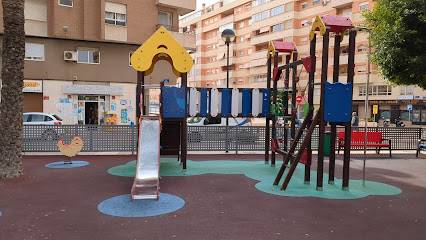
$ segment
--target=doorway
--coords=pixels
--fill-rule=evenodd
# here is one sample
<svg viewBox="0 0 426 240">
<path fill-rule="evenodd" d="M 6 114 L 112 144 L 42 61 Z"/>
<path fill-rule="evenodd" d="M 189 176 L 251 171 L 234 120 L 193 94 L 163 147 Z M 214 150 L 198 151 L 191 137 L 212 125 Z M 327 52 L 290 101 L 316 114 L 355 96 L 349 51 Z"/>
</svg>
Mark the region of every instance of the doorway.
<svg viewBox="0 0 426 240">
<path fill-rule="evenodd" d="M 87 125 L 89 124 L 94 125 L 98 125 L 99 120 L 98 113 L 98 102 L 85 102 L 85 124 Z"/>
</svg>

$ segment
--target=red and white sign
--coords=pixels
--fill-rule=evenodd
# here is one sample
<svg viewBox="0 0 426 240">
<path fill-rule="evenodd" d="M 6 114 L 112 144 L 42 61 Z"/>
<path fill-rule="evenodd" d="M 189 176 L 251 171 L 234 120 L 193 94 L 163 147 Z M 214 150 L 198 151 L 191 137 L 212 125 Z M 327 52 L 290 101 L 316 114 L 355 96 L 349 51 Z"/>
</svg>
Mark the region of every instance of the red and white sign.
<svg viewBox="0 0 426 240">
<path fill-rule="evenodd" d="M 300 95 L 296 97 L 296 101 L 297 103 L 301 103 L 302 101 L 302 95 L 301 97 Z"/>
</svg>

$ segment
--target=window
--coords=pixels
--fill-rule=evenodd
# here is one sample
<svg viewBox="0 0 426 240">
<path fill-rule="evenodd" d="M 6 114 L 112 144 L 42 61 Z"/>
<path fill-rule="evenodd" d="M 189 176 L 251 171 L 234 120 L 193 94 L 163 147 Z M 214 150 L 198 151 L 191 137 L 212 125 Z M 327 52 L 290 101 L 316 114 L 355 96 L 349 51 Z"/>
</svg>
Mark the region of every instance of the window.
<svg viewBox="0 0 426 240">
<path fill-rule="evenodd" d="M 251 55 L 253 50 L 252 49 L 248 49 L 248 55 Z"/>
<path fill-rule="evenodd" d="M 241 64 L 239 66 L 240 71 L 242 68 L 243 70 L 243 66 L 245 65 Z"/>
<path fill-rule="evenodd" d="M 63 6 L 72 7 L 73 7 L 73 0 L 59 0 L 58 4 L 59 2 L 59 5 Z"/>
<path fill-rule="evenodd" d="M 215 62 L 216 60 L 216 58 L 214 57 L 212 57 L 212 62 Z"/>
<path fill-rule="evenodd" d="M 261 5 L 266 3 L 270 1 L 271 0 L 254 0 L 252 3 L 253 7 Z"/>
<path fill-rule="evenodd" d="M 29 43 L 25 43 L 25 60 L 44 61 L 45 56 L 44 51 L 44 44 Z"/>
<path fill-rule="evenodd" d="M 280 6 L 275 7 L 271 9 L 271 16 L 274 16 L 284 13 L 284 5 L 280 5 Z"/>
<path fill-rule="evenodd" d="M 281 24 L 273 25 L 272 30 L 272 32 L 276 32 L 281 31 L 283 30 L 284 24 L 283 23 L 279 23 Z"/>
<path fill-rule="evenodd" d="M 214 43 L 212 46 L 212 49 L 215 49 L 216 47 L 216 45 Z"/>
<path fill-rule="evenodd" d="M 241 80 L 240 78 L 238 81 L 239 84 L 242 84 L 243 82 L 242 78 Z"/>
<path fill-rule="evenodd" d="M 414 91 L 414 86 L 401 86 L 400 88 L 401 92 L 400 90 L 400 95 L 413 95 Z"/>
<path fill-rule="evenodd" d="M 240 37 L 240 42 L 244 42 L 244 37 Z"/>
<path fill-rule="evenodd" d="M 284 22 L 284 28 L 285 30 L 290 29 L 293 27 L 293 21 L 292 20 L 288 20 Z"/>
<path fill-rule="evenodd" d="M 100 53 L 98 49 L 80 49 L 77 51 L 78 55 L 78 63 L 84 63 L 95 64 L 99 64 L 100 62 Z"/>
<path fill-rule="evenodd" d="M 367 71 L 367 66 L 365 65 L 358 65 L 357 67 L 356 65 L 357 72 L 363 73 Z"/>
<path fill-rule="evenodd" d="M 285 10 L 286 12 L 293 11 L 293 2 L 288 2 L 290 3 L 286 3 L 285 6 Z"/>
<path fill-rule="evenodd" d="M 362 44 L 357 47 L 357 52 L 367 52 L 367 47 L 368 49 L 367 45 Z"/>
<path fill-rule="evenodd" d="M 44 117 L 46 116 L 42 115 L 32 114 L 31 117 L 31 122 L 42 122 L 44 121 Z"/>
<path fill-rule="evenodd" d="M 388 95 L 392 95 L 392 87 L 389 85 L 381 85 L 379 86 L 369 86 L 368 91 L 368 95 L 373 96 Z M 360 86 L 359 89 L 359 96 L 365 96 L 366 94 L 366 87 L 364 86 Z"/>
<path fill-rule="evenodd" d="M 253 21 L 251 22 L 255 22 L 266 19 L 267 17 L 268 19 L 270 15 L 270 11 L 269 10 L 265 10 L 267 11 L 264 11 L 260 13 L 258 13 L 253 15 L 251 20 Z"/>
<path fill-rule="evenodd" d="M 308 42 L 307 37 L 302 37 L 300 41 L 301 44 L 306 44 Z"/>
<path fill-rule="evenodd" d="M 210 58 L 206 58 L 206 62 L 209 63 L 210 62 Z"/>
<path fill-rule="evenodd" d="M 242 12 L 242 9 L 240 8 L 238 8 L 237 11 L 238 14 Z"/>
<path fill-rule="evenodd" d="M 207 46 L 207 50 L 210 50 L 210 46 Z"/>
<path fill-rule="evenodd" d="M 240 22 L 239 27 L 242 28 L 244 27 L 244 21 L 242 22 Z"/>
<path fill-rule="evenodd" d="M 369 3 L 367 2 L 363 2 L 365 3 L 361 3 L 359 6 L 359 10 L 361 11 L 368 10 L 369 6 Z"/>
<path fill-rule="evenodd" d="M 249 27 L 252 23 L 254 21 L 251 19 L 249 19 L 248 23 Z"/>
<path fill-rule="evenodd" d="M 173 15 L 172 13 L 164 12 L 160 12 L 159 10 L 158 15 L 158 24 L 164 26 L 167 30 L 171 30 L 173 25 Z M 206 24 L 207 26 L 207 22 L 206 20 Z"/>
<path fill-rule="evenodd" d="M 122 26 L 126 26 L 126 14 L 117 13 L 111 12 L 107 12 L 106 10 L 105 15 L 105 23 L 110 24 Z"/>
<path fill-rule="evenodd" d="M 207 70 L 206 73 L 208 76 L 210 74 L 210 70 Z"/>
<path fill-rule="evenodd" d="M 244 56 L 244 51 L 242 49 L 239 53 L 239 56 Z"/>
<path fill-rule="evenodd" d="M 309 4 L 308 6 L 308 2 L 304 2 L 306 3 L 302 3 L 301 7 L 303 8 L 301 9 L 305 9 L 308 8 Z"/>
<path fill-rule="evenodd" d="M 251 4 L 246 4 L 246 10 L 250 10 L 251 8 Z"/>
<path fill-rule="evenodd" d="M 313 6 L 318 5 L 320 2 L 320 0 L 314 0 L 313 2 Z"/>
</svg>

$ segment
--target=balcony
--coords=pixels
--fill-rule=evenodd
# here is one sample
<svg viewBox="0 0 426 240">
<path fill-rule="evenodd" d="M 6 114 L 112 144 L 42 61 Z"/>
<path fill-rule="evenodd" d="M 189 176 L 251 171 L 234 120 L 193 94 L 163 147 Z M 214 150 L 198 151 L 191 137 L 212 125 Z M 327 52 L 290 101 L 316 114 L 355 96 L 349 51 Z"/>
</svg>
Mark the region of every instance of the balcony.
<svg viewBox="0 0 426 240">
<path fill-rule="evenodd" d="M 331 7 L 334 8 L 340 8 L 350 6 L 352 6 L 352 2 L 353 4 L 354 0 L 333 0 L 331 3 Z"/>
<path fill-rule="evenodd" d="M 177 0 L 155 0 L 156 6 L 160 6 L 172 8 L 177 9 L 179 15 L 184 15 L 191 12 L 196 10 L 196 0 L 187 0 L 183 1 Z"/>
<path fill-rule="evenodd" d="M 196 40 L 195 36 L 194 31 L 186 32 L 180 32 L 178 27 L 175 26 L 165 25 L 158 24 L 157 27 L 158 30 L 161 26 L 164 26 L 170 33 L 184 48 L 188 50 L 191 49 L 196 49 Z"/>
</svg>

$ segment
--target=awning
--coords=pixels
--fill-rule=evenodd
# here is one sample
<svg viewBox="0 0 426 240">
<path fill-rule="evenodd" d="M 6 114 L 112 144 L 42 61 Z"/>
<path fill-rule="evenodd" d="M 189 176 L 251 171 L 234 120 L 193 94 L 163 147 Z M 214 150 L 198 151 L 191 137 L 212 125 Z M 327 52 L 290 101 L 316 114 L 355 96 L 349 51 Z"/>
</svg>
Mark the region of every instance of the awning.
<svg viewBox="0 0 426 240">
<path fill-rule="evenodd" d="M 225 52 L 220 52 L 217 56 L 217 60 L 220 60 L 224 58 L 225 54 Z"/>
<path fill-rule="evenodd" d="M 268 26 L 260 28 L 259 32 L 261 32 L 259 33 L 269 32 L 269 30 L 270 26 Z"/>
</svg>

